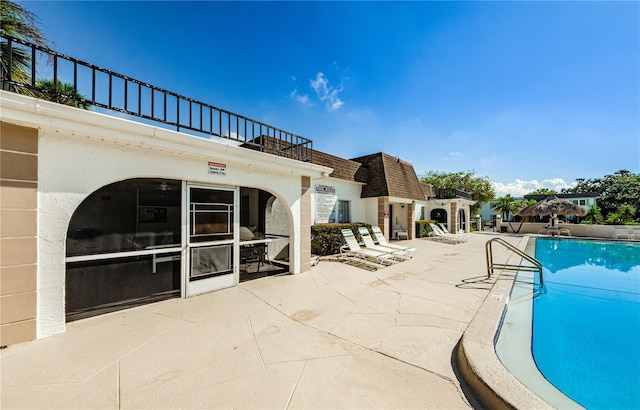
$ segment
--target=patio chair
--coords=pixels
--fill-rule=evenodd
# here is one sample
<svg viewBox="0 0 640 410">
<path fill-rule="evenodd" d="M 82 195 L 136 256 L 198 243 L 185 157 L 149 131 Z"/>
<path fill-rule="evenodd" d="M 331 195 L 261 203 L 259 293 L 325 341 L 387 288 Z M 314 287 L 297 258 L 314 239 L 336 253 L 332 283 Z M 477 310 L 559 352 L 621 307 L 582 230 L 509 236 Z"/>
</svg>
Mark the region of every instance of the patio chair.
<svg viewBox="0 0 640 410">
<path fill-rule="evenodd" d="M 461 236 L 451 234 L 447 235 L 436 225 L 430 222 L 429 224 L 432 230 L 433 236 L 432 237 L 433 239 L 453 244 L 457 244 L 461 243 L 466 242 L 467 239 Z"/>
<path fill-rule="evenodd" d="M 549 235 L 549 232 L 548 227 L 541 227 L 539 228 L 538 229 L 537 234 L 542 235 Z"/>
<path fill-rule="evenodd" d="M 627 228 L 614 228 L 614 235 L 615 239 L 619 239 L 622 237 L 624 237 L 624 239 L 630 239 L 629 236 L 629 232 Z"/>
<path fill-rule="evenodd" d="M 564 234 L 567 236 L 571 237 L 571 233 L 569 229 L 570 228 L 564 228 L 560 227 L 558 231 L 558 236 L 560 236 Z"/>
<path fill-rule="evenodd" d="M 401 249 L 395 249 L 376 244 L 373 239 L 371 235 L 366 227 L 359 227 L 358 229 L 361 236 L 363 240 L 365 248 L 381 252 L 385 252 L 390 253 L 395 257 L 399 257 L 403 260 L 409 258 L 408 254 L 409 253 Z"/>
<path fill-rule="evenodd" d="M 360 247 L 353 233 L 350 229 L 343 229 L 341 232 L 346 242 L 347 243 L 340 248 L 341 255 L 347 256 L 351 256 L 365 260 L 368 258 L 375 260 L 378 264 L 382 265 L 386 264 L 390 265 L 394 257 L 394 255 L 390 253 L 377 251 Z"/>
<path fill-rule="evenodd" d="M 396 239 L 398 240 L 402 238 L 403 237 L 404 239 L 408 239 L 408 233 L 406 229 L 400 225 L 395 225 L 394 228 L 394 234 Z"/>
<path fill-rule="evenodd" d="M 372 226 L 372 230 L 375 237 L 373 238 L 375 242 L 381 246 L 388 248 L 394 249 L 401 250 L 407 253 L 410 258 L 414 256 L 417 251 L 416 248 L 402 246 L 388 243 L 382 232 L 378 226 Z"/>
</svg>

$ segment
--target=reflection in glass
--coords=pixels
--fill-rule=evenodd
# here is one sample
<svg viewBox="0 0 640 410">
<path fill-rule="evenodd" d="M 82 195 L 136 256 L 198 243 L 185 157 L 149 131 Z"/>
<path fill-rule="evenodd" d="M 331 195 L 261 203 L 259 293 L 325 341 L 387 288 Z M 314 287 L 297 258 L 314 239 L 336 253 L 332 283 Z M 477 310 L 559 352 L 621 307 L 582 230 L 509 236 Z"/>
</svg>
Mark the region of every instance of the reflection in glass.
<svg viewBox="0 0 640 410">
<path fill-rule="evenodd" d="M 181 181 L 157 179 L 130 179 L 105 186 L 88 196 L 76 210 L 70 221 L 67 238 L 67 256 L 79 256 L 160 248 L 180 245 L 181 209 Z"/>
</svg>

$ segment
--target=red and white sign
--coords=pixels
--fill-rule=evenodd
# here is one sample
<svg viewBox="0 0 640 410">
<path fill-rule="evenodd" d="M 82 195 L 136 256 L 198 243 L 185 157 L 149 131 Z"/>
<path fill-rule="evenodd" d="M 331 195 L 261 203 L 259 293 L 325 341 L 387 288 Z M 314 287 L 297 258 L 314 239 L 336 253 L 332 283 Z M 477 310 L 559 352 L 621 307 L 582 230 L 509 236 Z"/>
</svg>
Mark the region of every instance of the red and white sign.
<svg viewBox="0 0 640 410">
<path fill-rule="evenodd" d="M 316 185 L 316 192 L 319 193 L 335 194 L 335 187 L 331 186 L 321 185 Z"/>
<path fill-rule="evenodd" d="M 226 176 L 227 166 L 226 164 L 215 162 L 208 162 L 208 173 L 211 174 L 218 175 L 222 175 Z"/>
</svg>

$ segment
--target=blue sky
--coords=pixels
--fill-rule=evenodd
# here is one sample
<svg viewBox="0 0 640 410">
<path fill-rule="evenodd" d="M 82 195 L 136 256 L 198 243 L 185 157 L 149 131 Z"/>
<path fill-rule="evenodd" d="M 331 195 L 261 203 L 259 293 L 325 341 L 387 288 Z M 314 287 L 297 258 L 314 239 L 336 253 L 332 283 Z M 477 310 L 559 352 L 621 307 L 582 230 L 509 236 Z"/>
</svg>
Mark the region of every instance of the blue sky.
<svg viewBox="0 0 640 410">
<path fill-rule="evenodd" d="M 57 51 L 312 139 L 316 149 L 347 158 L 383 151 L 413 163 L 418 176 L 430 170 L 453 172 L 471 170 L 494 181 L 499 194 L 523 194 L 540 187 L 560 189 L 580 178 L 598 178 L 622 169 L 640 173 L 640 2 L 240 2 L 18 1 L 41 19 L 44 31 Z"/>
</svg>

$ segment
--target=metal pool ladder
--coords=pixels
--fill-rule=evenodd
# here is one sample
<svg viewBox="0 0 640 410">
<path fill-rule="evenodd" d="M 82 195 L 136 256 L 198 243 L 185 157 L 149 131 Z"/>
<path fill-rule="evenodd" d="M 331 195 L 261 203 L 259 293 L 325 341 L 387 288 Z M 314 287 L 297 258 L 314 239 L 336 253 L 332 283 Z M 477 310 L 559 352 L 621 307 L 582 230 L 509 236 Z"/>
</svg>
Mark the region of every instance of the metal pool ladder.
<svg viewBox="0 0 640 410">
<path fill-rule="evenodd" d="M 512 271 L 517 271 L 538 272 L 540 281 L 540 288 L 544 288 L 544 283 L 541 263 L 536 259 L 517 248 L 501 238 L 493 238 L 486 242 L 485 247 L 487 270 L 487 278 L 490 278 L 493 273 L 495 268 Z M 507 248 L 532 264 L 533 266 L 521 264 L 514 265 L 508 264 L 494 263 L 493 258 L 492 245 L 494 242 L 498 242 Z"/>
</svg>

